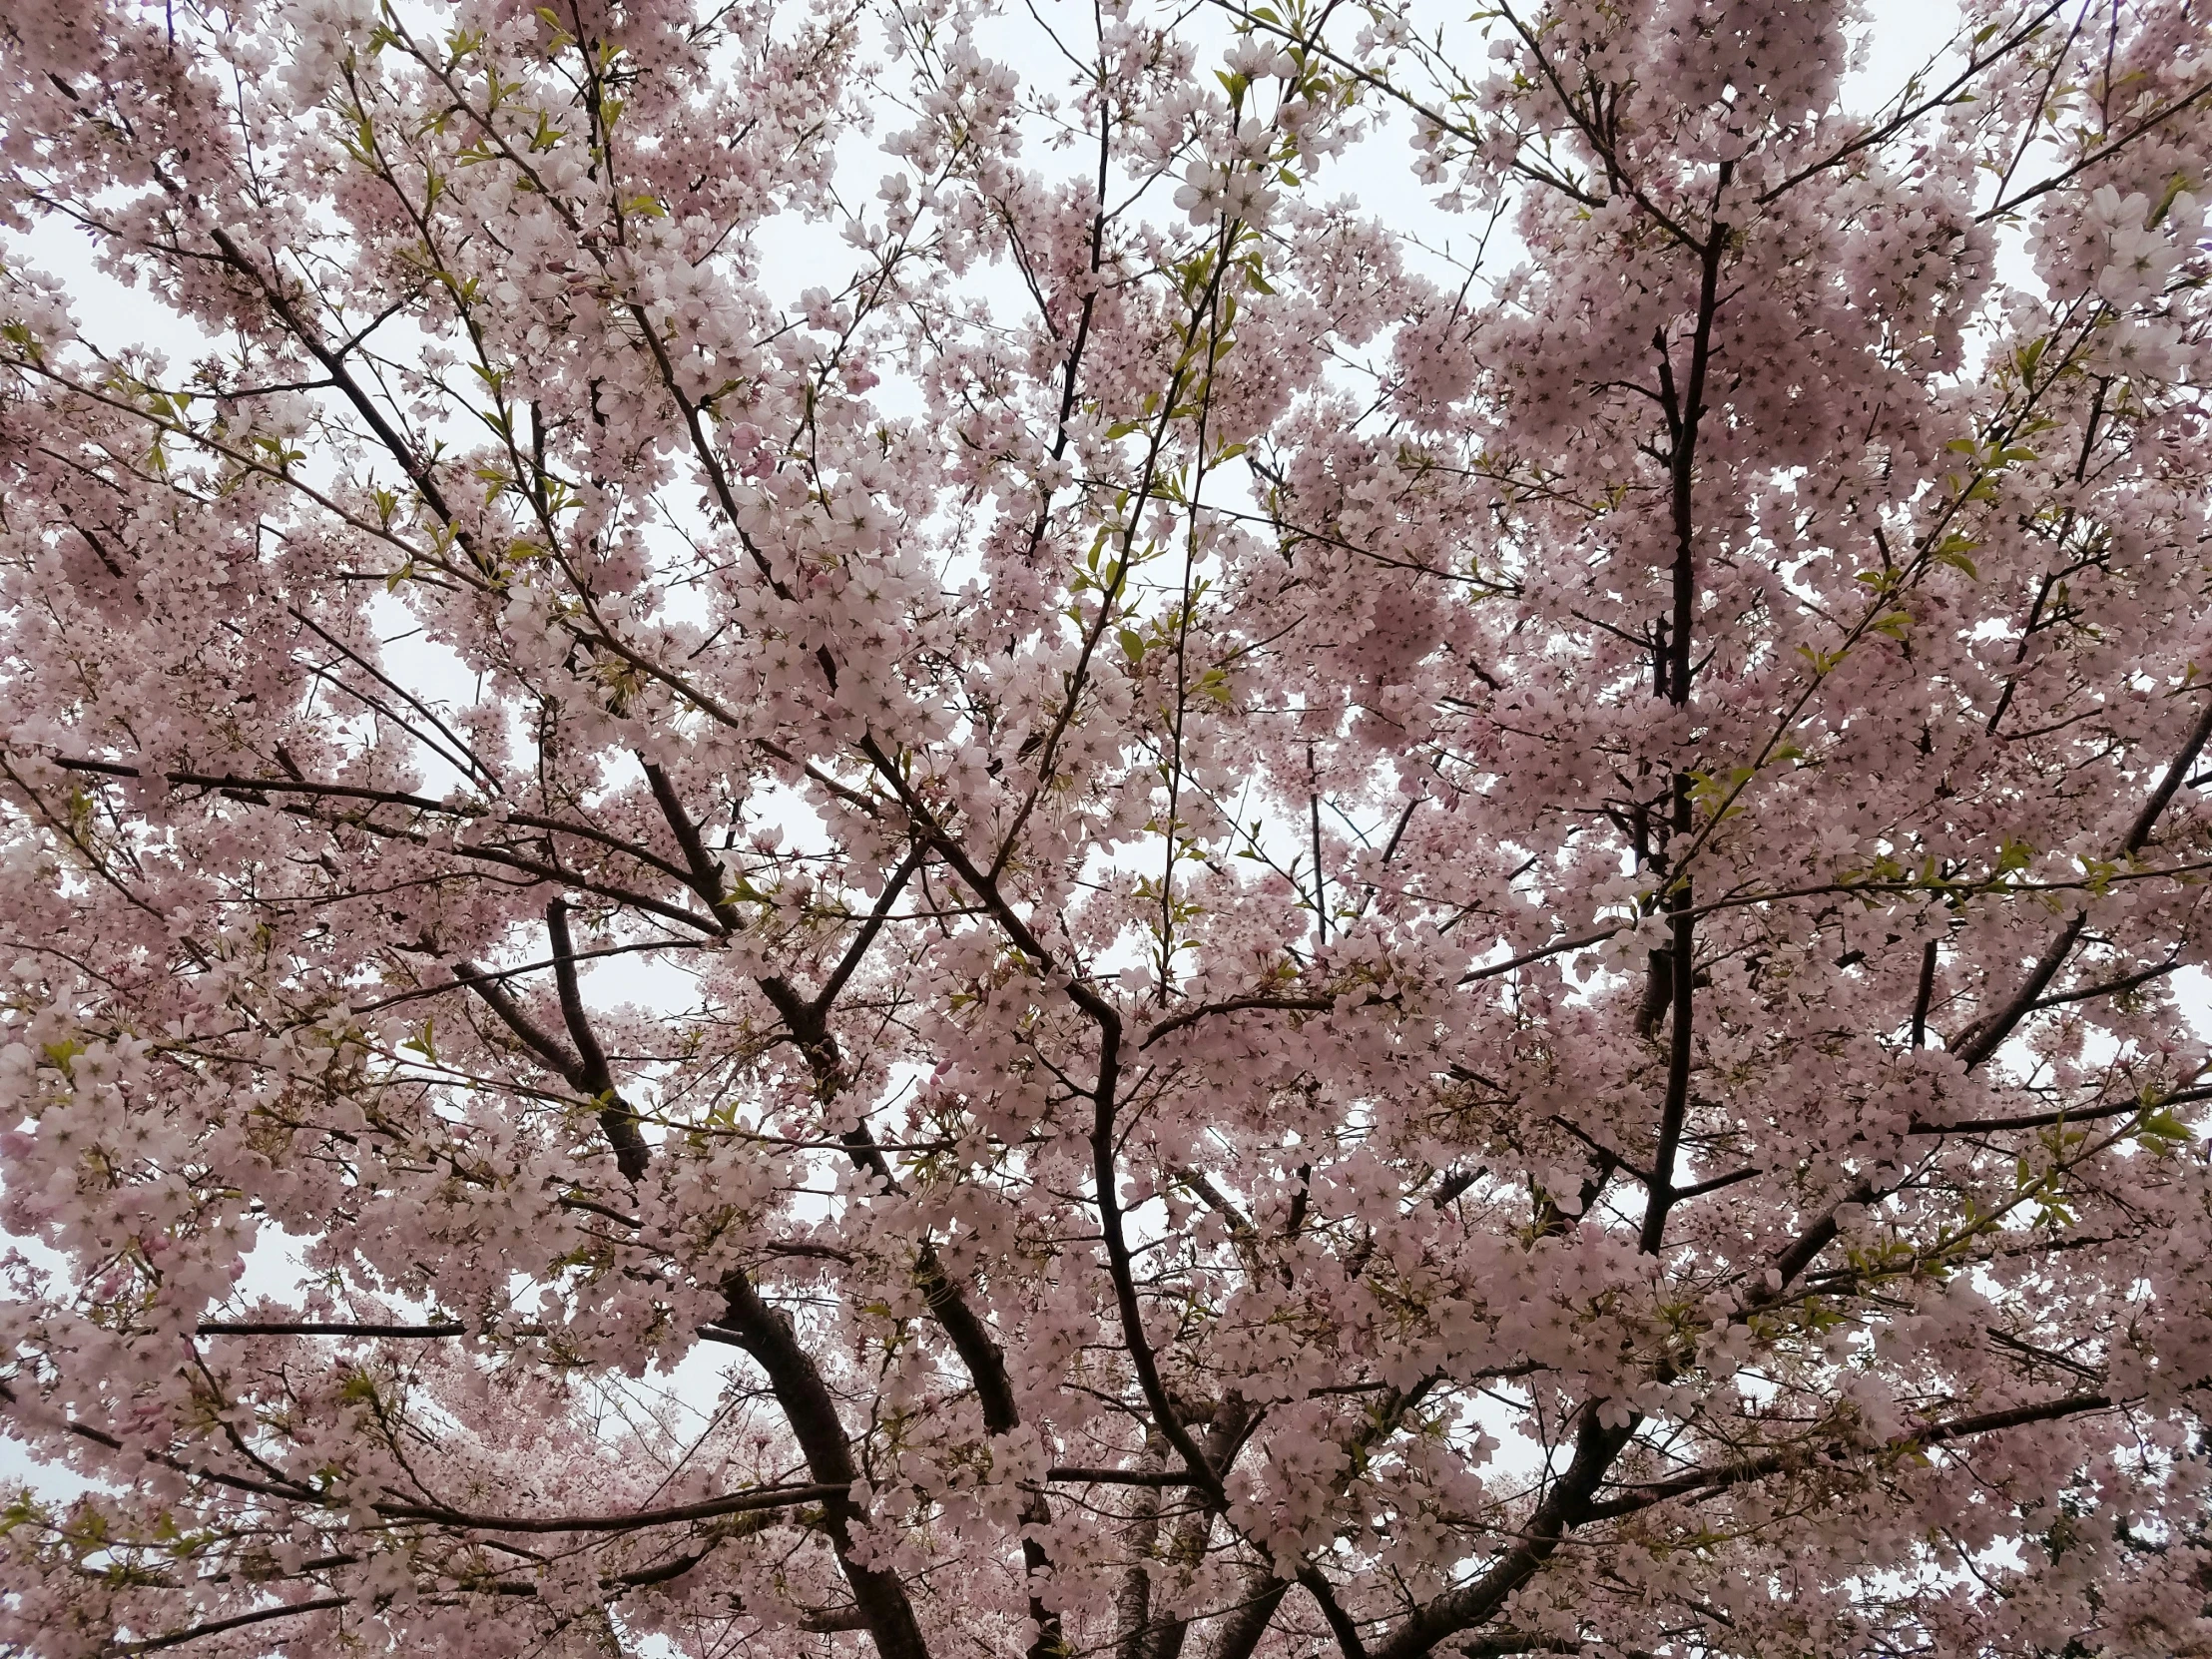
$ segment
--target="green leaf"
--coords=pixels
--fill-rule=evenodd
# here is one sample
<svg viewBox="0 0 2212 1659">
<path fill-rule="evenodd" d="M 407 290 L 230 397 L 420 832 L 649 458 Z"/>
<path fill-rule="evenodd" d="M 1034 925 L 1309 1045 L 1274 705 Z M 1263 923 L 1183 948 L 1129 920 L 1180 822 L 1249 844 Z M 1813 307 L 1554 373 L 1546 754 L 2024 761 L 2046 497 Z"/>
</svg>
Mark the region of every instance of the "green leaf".
<svg viewBox="0 0 2212 1659">
<path fill-rule="evenodd" d="M 2168 1108 L 2158 1107 L 2145 1114 L 2134 1129 L 2134 1138 L 2147 1150 L 2158 1156 L 2167 1156 L 2188 1146 L 2193 1137 L 2187 1125 Z"/>
</svg>

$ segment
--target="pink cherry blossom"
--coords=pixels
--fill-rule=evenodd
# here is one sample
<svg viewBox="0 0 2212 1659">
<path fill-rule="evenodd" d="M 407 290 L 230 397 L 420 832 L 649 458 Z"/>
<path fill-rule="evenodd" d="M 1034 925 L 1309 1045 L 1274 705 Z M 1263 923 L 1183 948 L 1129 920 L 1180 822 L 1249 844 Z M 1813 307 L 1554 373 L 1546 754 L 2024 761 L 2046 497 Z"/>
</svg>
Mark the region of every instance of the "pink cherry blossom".
<svg viewBox="0 0 2212 1659">
<path fill-rule="evenodd" d="M 141 1653 L 1415 1659 L 1424 1656 L 2212 1655 L 2212 1059 L 2201 1035 L 2212 833 L 2210 38 L 2199 0 L 2052 9 L 1967 0 L 1953 47 L 1893 95 L 1857 90 L 1877 21 L 1837 0 L 1517 0 L 1470 22 L 1432 9 L 673 0 L 67 0 L 0 16 L 0 1419 L 20 1482 L 0 1521 L 0 1651 L 60 1659 Z"/>
</svg>

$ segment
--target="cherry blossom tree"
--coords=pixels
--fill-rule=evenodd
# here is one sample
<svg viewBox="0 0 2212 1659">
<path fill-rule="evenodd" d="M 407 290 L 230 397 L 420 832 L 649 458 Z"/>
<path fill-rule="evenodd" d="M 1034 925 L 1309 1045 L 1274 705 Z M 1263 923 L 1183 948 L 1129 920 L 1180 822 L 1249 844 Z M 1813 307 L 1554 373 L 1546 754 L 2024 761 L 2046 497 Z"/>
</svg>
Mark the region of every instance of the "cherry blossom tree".
<svg viewBox="0 0 2212 1659">
<path fill-rule="evenodd" d="M 1905 87 L 1856 92 L 1872 26 L 1836 0 L 1513 0 L 1475 18 L 1369 4 L 763 0 L 53 0 L 0 18 L 0 1088 L 7 1268 L 0 1419 L 33 1473 L 0 1520 L 0 1649 L 16 1653 L 1361 1657 L 2212 1654 L 2212 1063 L 2183 1003 L 2212 946 L 2212 319 L 2201 206 L 2212 164 L 2212 18 L 2201 0 L 1969 1 L 1953 45 Z M 1379 214 L 1391 167 L 1425 227 Z"/>
</svg>

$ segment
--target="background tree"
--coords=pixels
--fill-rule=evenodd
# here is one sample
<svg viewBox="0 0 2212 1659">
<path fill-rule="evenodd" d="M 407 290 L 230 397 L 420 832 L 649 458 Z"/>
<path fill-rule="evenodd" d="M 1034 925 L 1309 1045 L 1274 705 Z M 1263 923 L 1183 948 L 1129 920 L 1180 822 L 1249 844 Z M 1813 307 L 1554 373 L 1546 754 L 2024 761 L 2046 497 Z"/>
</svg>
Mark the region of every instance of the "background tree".
<svg viewBox="0 0 2212 1659">
<path fill-rule="evenodd" d="M 856 4 L 165 2 L 11 7 L 0 40 L 8 223 L 71 235 L 206 345 L 165 359 L 15 252 L 0 282 L 0 1140 L 13 1259 L 0 1422 L 51 1469 L 0 1521 L 0 1644 L 13 1652 L 1292 1656 L 2207 1654 L 2209 1061 L 2176 1000 L 2209 940 L 2206 186 L 2212 23 L 2199 0 L 1969 6 L 1952 52 L 1869 116 L 1842 89 L 1866 22 L 1826 0 L 1572 0 L 1458 20 L 1369 6 Z M 1485 271 L 1372 216 L 1387 117 Z"/>
</svg>

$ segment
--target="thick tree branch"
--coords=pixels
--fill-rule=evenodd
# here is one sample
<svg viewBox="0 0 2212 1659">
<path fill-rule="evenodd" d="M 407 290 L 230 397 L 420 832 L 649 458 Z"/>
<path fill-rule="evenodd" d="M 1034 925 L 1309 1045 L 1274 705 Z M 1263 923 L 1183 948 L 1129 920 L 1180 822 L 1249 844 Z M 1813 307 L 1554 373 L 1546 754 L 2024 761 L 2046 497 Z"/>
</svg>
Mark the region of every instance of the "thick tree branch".
<svg viewBox="0 0 2212 1659">
<path fill-rule="evenodd" d="M 620 1171 L 633 1186 L 645 1176 L 651 1153 L 641 1134 L 637 1112 L 619 1093 L 582 1001 L 565 900 L 557 896 L 547 906 L 546 919 L 553 950 L 558 995 L 565 1022 L 578 1053 L 574 1084 L 599 1104 L 598 1121 L 615 1153 Z"/>
<path fill-rule="evenodd" d="M 1374 1659 L 1418 1659 L 1437 1645 L 1496 1616 L 1517 1589 L 1531 1578 L 1557 1549 L 1568 1531 L 1585 1520 L 1593 1497 L 1618 1454 L 1634 1433 L 1635 1416 L 1626 1414 L 1608 1426 L 1602 1401 L 1584 1403 L 1568 1467 L 1555 1479 L 1511 1546 L 1474 1580 L 1426 1604 L 1392 1630 L 1382 1644 L 1373 1649 Z"/>
<path fill-rule="evenodd" d="M 743 1271 L 726 1278 L 724 1330 L 712 1335 L 741 1348 L 761 1366 L 818 1484 L 825 1488 L 823 1523 L 881 1659 L 927 1659 L 927 1649 L 905 1587 L 897 1574 L 864 1564 L 857 1554 L 851 1526 L 860 1516 L 849 1495 L 858 1474 L 836 1404 L 816 1364 L 801 1345 L 789 1316 L 765 1302 Z"/>
<path fill-rule="evenodd" d="M 2013 1406 L 1933 1425 L 1918 1432 L 1898 1436 L 1876 1447 L 1843 1445 L 1787 1447 L 1724 1466 L 1697 1470 L 1631 1488 L 1621 1496 L 1587 1505 L 1586 1521 L 1620 1518 L 1677 1498 L 1703 1496 L 1781 1473 L 1853 1457 L 1889 1455 L 1919 1447 L 1936 1445 L 2023 1425 L 2111 1409 L 2120 1403 L 2100 1392 Z"/>
</svg>

